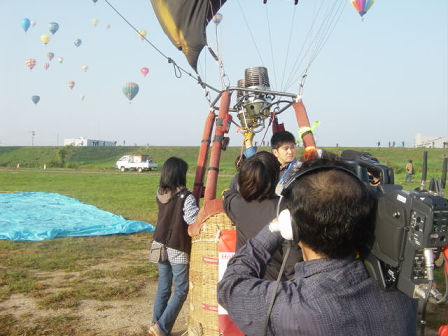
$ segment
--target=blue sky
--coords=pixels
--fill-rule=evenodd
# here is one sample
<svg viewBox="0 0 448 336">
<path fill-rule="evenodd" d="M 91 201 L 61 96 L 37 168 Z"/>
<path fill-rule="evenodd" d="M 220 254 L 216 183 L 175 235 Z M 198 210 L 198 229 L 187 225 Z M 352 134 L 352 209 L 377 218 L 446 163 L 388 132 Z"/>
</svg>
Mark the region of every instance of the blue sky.
<svg viewBox="0 0 448 336">
<path fill-rule="evenodd" d="M 202 88 L 186 75 L 176 79 L 171 65 L 144 41 L 102 0 L 95 4 L 90 0 L 0 0 L 0 27 L 3 32 L 0 59 L 0 145 L 31 145 L 31 132 L 35 131 L 34 144 L 44 146 L 62 145 L 64 138 L 84 137 L 112 141 L 128 145 L 199 145 L 208 106 Z M 416 133 L 438 136 L 448 136 L 448 0 L 421 1 L 415 0 L 377 0 L 363 22 L 347 0 L 337 25 L 310 68 L 303 94 L 303 99 L 310 121 L 320 120 L 315 136 L 319 146 L 375 146 L 378 140 L 384 146 L 391 140 L 411 146 Z M 291 0 L 269 0 L 266 6 L 259 0 L 228 0 L 221 10 L 223 20 L 218 27 L 219 50 L 232 86 L 243 76 L 245 67 L 264 65 L 268 68 L 273 89 L 280 89 L 282 80 L 292 73 L 299 77 L 304 67 L 294 70 L 292 64 L 305 42 L 317 6 L 336 0 L 300 0 L 296 8 Z M 183 54 L 170 44 L 156 20 L 149 0 L 109 0 L 135 27 L 149 31 L 147 38 L 184 68 L 190 70 Z M 202 78 L 215 87 L 220 87 L 217 68 L 210 56 L 203 53 L 199 67 Z M 126 81 L 138 82 L 141 90 L 130 104 L 120 89 Z M 298 129 L 293 110 L 287 110 L 278 117 L 295 135 Z M 48 45 L 40 43 L 40 35 L 48 33 L 48 22 L 58 22 L 60 27 Z M 243 139 L 233 126 L 230 132 L 231 145 L 239 146 Z M 210 24 L 207 31 L 209 44 L 216 49 L 214 24 Z M 37 23 L 25 33 L 21 27 L 21 20 L 26 17 Z M 47 71 L 43 67 L 48 51 L 56 54 Z M 35 58 L 38 64 L 31 72 L 25 65 L 26 58 Z M 42 99 L 36 106 L 31 101 L 32 95 L 39 95 Z M 296 93 L 299 86 L 296 81 L 286 91 Z M 145 78 L 139 71 L 141 67 L 149 67 L 149 73 Z M 77 49 L 72 42 L 79 37 L 83 44 Z M 72 79 L 76 86 L 71 91 L 66 84 Z M 94 17 L 100 21 L 96 27 L 91 22 Z M 81 71 L 81 65 L 88 65 L 88 72 Z M 64 58 L 63 64 L 56 61 L 59 56 Z M 262 59 L 257 54 L 255 44 L 260 51 Z M 262 132 L 254 140 L 261 140 Z"/>
</svg>

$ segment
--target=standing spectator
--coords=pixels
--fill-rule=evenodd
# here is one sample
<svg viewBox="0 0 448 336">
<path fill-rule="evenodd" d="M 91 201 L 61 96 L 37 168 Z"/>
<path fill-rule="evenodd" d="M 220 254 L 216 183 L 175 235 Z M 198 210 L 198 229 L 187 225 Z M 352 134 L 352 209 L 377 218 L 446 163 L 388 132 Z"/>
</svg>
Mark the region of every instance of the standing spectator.
<svg viewBox="0 0 448 336">
<path fill-rule="evenodd" d="M 171 157 L 164 163 L 161 173 L 159 188 L 157 193 L 158 215 L 157 225 L 153 237 L 153 248 L 164 244 L 167 249 L 168 260 L 158 262 L 158 286 L 154 303 L 152 322 L 149 332 L 149 336 L 162 336 L 169 335 L 188 293 L 189 265 L 189 255 L 191 248 L 191 239 L 187 232 L 188 226 L 194 222 L 199 210 L 195 199 L 191 192 L 186 188 L 186 175 L 189 165 L 183 160 L 176 157 Z M 174 281 L 174 292 L 171 296 L 171 286 Z"/>
<path fill-rule="evenodd" d="M 414 167 L 412 162 L 413 161 L 409 159 L 407 164 L 406 165 L 406 171 L 405 182 L 412 182 L 412 177 L 414 173 Z"/>
</svg>

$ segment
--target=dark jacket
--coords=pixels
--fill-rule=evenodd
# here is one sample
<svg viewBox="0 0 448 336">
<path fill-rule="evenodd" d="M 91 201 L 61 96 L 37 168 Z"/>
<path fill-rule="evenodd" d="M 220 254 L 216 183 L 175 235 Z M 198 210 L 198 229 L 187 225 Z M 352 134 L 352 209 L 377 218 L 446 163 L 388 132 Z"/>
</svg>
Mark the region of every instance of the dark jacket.
<svg viewBox="0 0 448 336">
<path fill-rule="evenodd" d="M 192 193 L 185 188 L 181 188 L 174 194 L 169 193 L 161 194 L 158 193 L 156 198 L 158 206 L 158 216 L 157 225 L 153 237 L 155 241 L 162 243 L 171 248 L 188 253 L 190 253 L 191 247 L 191 239 L 187 232 L 188 226 L 183 217 L 183 209 L 186 197 Z"/>
<path fill-rule="evenodd" d="M 256 201 L 246 202 L 235 188 L 231 188 L 225 192 L 223 202 L 226 213 L 236 226 L 237 236 L 237 243 L 236 248 L 238 249 L 246 243 L 248 239 L 255 237 L 257 233 L 273 219 L 276 217 L 276 210 L 279 197 L 275 196 L 272 199 L 264 200 L 260 202 Z M 280 270 L 284 255 L 286 251 L 287 247 L 290 243 L 285 241 L 283 246 L 274 252 L 272 258 L 268 263 L 262 278 L 268 280 L 276 280 Z M 294 274 L 294 265 L 303 259 L 301 254 L 301 250 L 296 246 L 291 246 L 291 248 L 284 273 L 282 279 L 285 280 L 290 279 Z"/>
</svg>

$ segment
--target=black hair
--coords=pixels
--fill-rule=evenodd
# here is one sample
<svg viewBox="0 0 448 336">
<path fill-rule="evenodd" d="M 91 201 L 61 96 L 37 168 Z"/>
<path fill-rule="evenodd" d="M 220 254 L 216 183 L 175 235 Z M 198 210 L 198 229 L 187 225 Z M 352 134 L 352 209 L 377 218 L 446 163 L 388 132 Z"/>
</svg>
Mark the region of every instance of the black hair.
<svg viewBox="0 0 448 336">
<path fill-rule="evenodd" d="M 286 143 L 296 143 L 296 141 L 294 137 L 290 132 L 286 131 L 281 131 L 274 133 L 271 138 L 271 148 L 273 149 L 277 149 Z"/>
<path fill-rule="evenodd" d="M 159 192 L 163 194 L 170 191 L 174 193 L 178 187 L 186 187 L 186 174 L 188 169 L 188 165 L 183 159 L 176 157 L 169 157 L 165 162 L 162 168 L 159 186 Z"/>
<path fill-rule="evenodd" d="M 239 191 L 242 197 L 248 202 L 256 200 L 260 201 L 271 198 L 275 193 L 275 189 L 279 179 L 280 165 L 277 159 L 273 154 L 266 151 L 260 151 L 253 156 L 243 161 L 239 171 L 238 179 Z"/>
<path fill-rule="evenodd" d="M 364 255 L 366 247 L 371 241 L 373 234 L 373 225 L 374 221 L 373 214 L 375 207 L 374 197 L 367 186 L 353 174 L 349 172 L 351 167 L 338 160 L 319 159 L 312 162 L 304 163 L 298 174 L 304 169 L 311 170 L 292 182 L 284 196 L 291 213 L 293 225 L 297 225 L 297 232 L 299 240 L 314 251 L 325 255 L 331 258 L 342 258 L 350 255 L 357 251 Z"/>
</svg>

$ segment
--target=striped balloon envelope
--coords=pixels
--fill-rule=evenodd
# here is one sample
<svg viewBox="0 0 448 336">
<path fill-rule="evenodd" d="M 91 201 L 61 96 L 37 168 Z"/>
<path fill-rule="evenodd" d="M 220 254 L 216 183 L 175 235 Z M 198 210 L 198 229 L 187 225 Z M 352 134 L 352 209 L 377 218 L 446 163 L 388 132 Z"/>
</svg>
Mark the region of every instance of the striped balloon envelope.
<svg viewBox="0 0 448 336">
<path fill-rule="evenodd" d="M 25 65 L 31 70 L 33 69 L 36 64 L 36 60 L 32 58 L 30 58 L 25 61 Z"/>
</svg>

